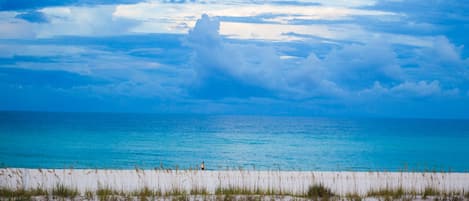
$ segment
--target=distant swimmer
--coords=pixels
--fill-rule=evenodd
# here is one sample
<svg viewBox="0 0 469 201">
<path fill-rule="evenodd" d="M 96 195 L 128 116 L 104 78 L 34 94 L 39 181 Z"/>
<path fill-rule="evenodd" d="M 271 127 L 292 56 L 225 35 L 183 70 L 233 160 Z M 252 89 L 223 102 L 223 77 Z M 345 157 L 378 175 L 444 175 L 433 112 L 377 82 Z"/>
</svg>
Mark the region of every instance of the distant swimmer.
<svg viewBox="0 0 469 201">
<path fill-rule="evenodd" d="M 205 170 L 205 168 L 204 161 L 203 161 L 200 166 L 201 170 Z"/>
</svg>

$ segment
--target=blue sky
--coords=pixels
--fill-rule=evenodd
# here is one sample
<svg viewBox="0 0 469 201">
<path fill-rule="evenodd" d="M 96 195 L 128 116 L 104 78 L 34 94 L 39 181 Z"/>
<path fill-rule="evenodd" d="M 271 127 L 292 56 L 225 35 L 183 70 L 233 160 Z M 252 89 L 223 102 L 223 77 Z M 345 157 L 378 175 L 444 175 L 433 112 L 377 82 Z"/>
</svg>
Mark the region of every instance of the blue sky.
<svg viewBox="0 0 469 201">
<path fill-rule="evenodd" d="M 469 6 L 460 0 L 351 0 L 321 0 L 313 1 L 295 0 L 253 1 L 243 0 L 221 1 L 194 1 L 84 0 L 0 0 L 0 110 L 32 110 L 55 111 L 183 113 L 222 114 L 287 115 L 449 118 L 469 118 L 469 51 L 467 47 L 469 28 Z"/>
</svg>

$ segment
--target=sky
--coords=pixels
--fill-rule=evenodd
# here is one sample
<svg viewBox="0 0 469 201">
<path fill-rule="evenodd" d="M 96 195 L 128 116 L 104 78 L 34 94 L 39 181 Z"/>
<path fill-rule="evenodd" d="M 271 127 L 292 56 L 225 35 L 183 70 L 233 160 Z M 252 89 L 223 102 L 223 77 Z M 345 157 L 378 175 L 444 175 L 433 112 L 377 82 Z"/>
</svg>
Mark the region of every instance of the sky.
<svg viewBox="0 0 469 201">
<path fill-rule="evenodd" d="M 129 112 L 191 114 L 223 114 L 381 117 L 456 118 L 469 118 L 469 51 L 467 46 L 469 38 L 469 4 L 459 0 L 312 0 L 273 0 L 269 1 L 237 0 L 218 1 L 180 0 L 0 0 L 0 110 L 68 111 L 81 112 Z"/>
</svg>

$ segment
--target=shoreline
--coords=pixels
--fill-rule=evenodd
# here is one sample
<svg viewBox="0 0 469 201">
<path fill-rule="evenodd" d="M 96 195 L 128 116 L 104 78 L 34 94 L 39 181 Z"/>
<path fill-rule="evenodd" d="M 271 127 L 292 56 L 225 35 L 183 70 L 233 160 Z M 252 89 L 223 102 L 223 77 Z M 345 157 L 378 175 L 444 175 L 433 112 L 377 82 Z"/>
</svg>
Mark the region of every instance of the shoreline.
<svg viewBox="0 0 469 201">
<path fill-rule="evenodd" d="M 7 189 L 32 189 L 41 188 L 47 191 L 51 191 L 59 185 L 76 190 L 82 194 L 86 191 L 96 191 L 104 188 L 122 192 L 134 192 L 145 188 L 157 190 L 164 193 L 176 190 L 186 192 L 203 189 L 207 194 L 214 194 L 220 189 L 242 189 L 263 192 L 275 192 L 292 195 L 305 195 L 312 185 L 322 185 L 338 195 L 344 196 L 349 194 L 366 195 L 373 191 L 384 189 L 401 189 L 411 192 L 424 192 L 428 187 L 439 192 L 459 192 L 464 193 L 469 192 L 469 173 L 441 172 L 362 172 L 340 171 L 273 171 L 239 170 L 220 171 L 216 170 L 143 170 L 139 169 L 129 170 L 101 169 L 36 169 L 14 168 L 0 168 L 0 188 Z"/>
<path fill-rule="evenodd" d="M 340 169 L 342 168 L 327 170 L 317 170 L 278 168 L 273 169 L 259 168 L 253 168 L 248 166 L 244 167 L 234 167 L 216 168 L 207 168 L 203 171 L 221 172 L 232 171 L 240 171 L 263 172 L 332 172 L 336 173 L 345 172 L 367 173 L 371 172 L 390 173 L 454 173 L 469 174 L 469 169 L 465 169 L 461 170 L 448 168 L 449 169 L 441 168 L 407 168 L 385 169 Z M 152 171 L 202 171 L 198 165 L 190 166 L 165 166 L 161 167 L 157 166 L 153 167 L 140 166 L 126 167 L 83 167 L 79 166 L 47 167 L 36 168 L 36 167 L 8 166 L 4 164 L 0 164 L 0 170 L 11 169 L 37 170 L 41 169 L 42 170 L 96 170 L 101 171 L 105 170 L 120 171 L 136 171 L 134 170 Z"/>
</svg>

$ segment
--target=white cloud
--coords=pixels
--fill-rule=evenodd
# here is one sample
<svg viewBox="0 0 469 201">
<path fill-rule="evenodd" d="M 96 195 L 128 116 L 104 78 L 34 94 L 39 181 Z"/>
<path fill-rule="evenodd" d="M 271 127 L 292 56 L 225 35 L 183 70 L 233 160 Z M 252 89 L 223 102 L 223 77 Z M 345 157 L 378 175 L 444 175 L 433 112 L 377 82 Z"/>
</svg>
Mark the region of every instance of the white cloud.
<svg viewBox="0 0 469 201">
<path fill-rule="evenodd" d="M 439 36 L 429 40 L 431 46 L 429 47 L 419 48 L 414 51 L 412 55 L 414 61 L 418 68 L 409 69 L 408 72 L 411 77 L 429 80 L 437 79 L 444 83 L 454 86 L 460 85 L 464 83 L 469 84 L 469 58 L 463 58 L 461 55 L 462 46 L 456 46 L 445 37 Z"/>
<path fill-rule="evenodd" d="M 49 23 L 43 23 L 36 29 L 37 33 L 37 37 L 43 38 L 46 37 L 51 37 L 59 35 L 68 35 L 91 36 L 116 35 L 129 33 L 130 29 L 138 24 L 138 23 L 133 20 L 115 17 L 111 14 L 115 11 L 115 6 L 109 5 L 104 6 L 84 7 L 51 7 L 40 9 L 41 12 L 48 16 L 49 20 Z"/>
<path fill-rule="evenodd" d="M 349 96 L 353 93 L 367 88 L 377 81 L 383 82 L 388 84 L 399 83 L 405 78 L 405 73 L 398 64 L 398 59 L 389 43 L 378 41 L 373 41 L 362 45 L 356 44 L 345 45 L 341 48 L 332 50 L 322 58 L 318 58 L 312 51 L 306 59 L 300 60 L 300 64 L 293 67 L 290 71 L 286 72 L 288 82 L 291 88 L 300 89 L 303 91 L 300 97 L 304 98 L 327 95 L 328 96 L 335 96 L 344 97 Z"/>
<path fill-rule="evenodd" d="M 192 3 L 178 4 L 169 4 L 157 2 L 146 2 L 130 5 L 121 5 L 117 6 L 113 16 L 137 20 L 144 22 L 132 29 L 133 32 L 146 33 L 183 33 L 187 31 L 189 27 L 193 27 L 197 18 L 204 13 L 210 16 L 240 17 L 258 20 L 258 22 L 243 22 L 221 21 L 220 33 L 230 38 L 247 39 L 255 39 L 279 41 L 300 40 L 301 37 L 285 35 L 285 33 L 294 33 L 334 39 L 342 39 L 356 41 L 361 41 L 370 37 L 370 34 L 360 27 L 352 24 L 290 24 L 290 21 L 295 19 L 306 20 L 325 20 L 330 21 L 347 19 L 354 16 L 372 16 L 376 17 L 394 15 L 399 15 L 394 13 L 345 7 L 336 5 L 339 1 L 335 1 L 336 4 L 321 6 L 288 5 L 266 4 L 259 4 L 247 3 L 243 4 L 221 3 L 221 2 L 205 4 Z M 402 39 L 396 39 L 396 42 L 406 42 Z M 271 17 L 264 17 L 261 15 L 267 15 Z"/>
<path fill-rule="evenodd" d="M 317 0 L 317 2 L 323 5 L 333 6 L 350 7 L 358 7 L 371 6 L 376 4 L 376 0 Z M 301 0 L 297 2 L 309 2 L 311 1 L 305 0 Z"/>
<path fill-rule="evenodd" d="M 235 4 L 224 2 L 220 2 L 205 4 L 198 3 L 176 4 L 171 4 L 161 3 L 156 1 L 127 5 L 118 5 L 114 14 L 116 16 L 142 20 L 159 20 L 163 21 L 167 19 L 177 21 L 183 21 L 190 20 L 195 21 L 201 14 L 205 13 L 211 16 L 244 17 L 256 17 L 265 14 L 274 15 L 281 15 L 287 19 L 293 17 L 298 17 L 302 19 L 315 20 L 321 19 L 328 20 L 337 20 L 346 18 L 351 16 L 364 15 L 376 16 L 391 15 L 397 15 L 395 13 L 342 7 L 335 5 L 310 6 L 294 5 L 260 4 L 253 3 Z M 155 12 L 157 10 L 160 12 Z"/>
<path fill-rule="evenodd" d="M 10 38 L 39 37 L 44 38 L 62 35 L 95 36 L 143 33 L 186 33 L 190 27 L 194 26 L 197 18 L 205 13 L 211 16 L 238 17 L 251 20 L 245 21 L 221 21 L 220 33 L 228 38 L 279 41 L 308 40 L 308 36 L 324 38 L 328 40 L 344 40 L 364 43 L 375 38 L 386 38 L 390 43 L 420 46 L 429 46 L 429 38 L 395 34 L 371 32 L 352 20 L 346 23 L 312 24 L 308 23 L 298 24 L 292 24 L 291 20 L 317 20 L 332 21 L 348 19 L 357 16 L 368 16 L 384 20 L 391 18 L 395 20 L 401 20 L 401 14 L 359 8 L 351 2 L 336 1 L 320 2 L 324 5 L 306 5 L 284 4 L 262 4 L 250 2 L 228 2 L 180 3 L 176 4 L 157 1 L 150 1 L 135 4 L 117 5 L 102 5 L 90 7 L 86 6 L 79 7 L 75 6 L 49 7 L 38 10 L 49 18 L 49 23 L 43 23 L 39 25 L 33 25 L 24 21 L 18 22 L 9 22 L 14 17 L 14 13 L 0 12 L 0 23 L 4 28 L 0 32 L 0 38 Z M 373 4 L 373 1 L 367 1 L 365 5 Z"/>
<path fill-rule="evenodd" d="M 202 88 L 207 91 L 221 86 L 213 86 L 213 83 L 223 82 L 230 87 L 243 87 L 247 85 L 261 88 L 269 90 L 278 90 L 284 86 L 281 79 L 282 68 L 282 61 L 276 51 L 271 46 L 259 46 L 252 44 L 234 44 L 223 41 L 219 34 L 219 21 L 215 18 L 210 18 L 204 14 L 201 19 L 197 21 L 196 26 L 189 32 L 187 44 L 194 49 L 194 55 L 189 66 L 194 67 L 196 74 L 193 87 Z"/>
<path fill-rule="evenodd" d="M 211 79 L 211 76 L 223 76 L 232 81 L 245 83 L 274 91 L 278 96 L 290 99 L 306 99 L 314 97 L 351 97 L 355 94 L 378 93 L 396 96 L 425 97 L 439 95 L 452 95 L 459 94 L 459 89 L 441 77 L 434 78 L 429 81 L 413 75 L 414 72 L 424 74 L 427 68 L 404 68 L 400 66 L 400 60 L 391 42 L 387 42 L 384 38 L 371 39 L 363 44 L 348 44 L 332 50 L 320 58 L 312 51 L 307 58 L 294 57 L 294 63 L 287 63 L 291 57 L 286 57 L 270 46 L 266 45 L 262 46 L 251 44 L 236 44 L 225 41 L 219 34 L 218 26 L 220 22 L 215 18 L 210 18 L 205 15 L 197 23 L 194 29 L 189 32 L 189 39 L 195 52 L 194 60 L 199 81 L 203 83 L 205 79 Z M 446 51 L 457 49 L 449 47 L 439 47 L 443 44 L 415 49 L 440 52 L 434 48 L 442 48 Z M 461 59 L 458 52 L 456 56 L 450 52 L 448 58 Z M 432 62 L 433 58 L 425 58 L 424 62 Z M 443 69 L 437 69 L 443 75 L 447 72 Z M 454 75 L 460 79 L 462 75 Z"/>
<path fill-rule="evenodd" d="M 387 20 L 391 18 L 394 20 L 401 20 L 400 14 L 378 11 L 344 7 L 340 1 L 333 1 L 336 3 L 317 6 L 287 5 L 265 4 L 254 4 L 250 3 L 242 4 L 219 3 L 203 4 L 192 3 L 180 4 L 168 4 L 156 2 L 146 2 L 130 5 L 118 5 L 113 15 L 117 16 L 141 21 L 142 23 L 132 29 L 133 32 L 144 33 L 185 33 L 190 27 L 194 27 L 196 19 L 203 14 L 207 14 L 211 16 L 236 17 L 242 17 L 256 20 L 259 22 L 221 21 L 220 33 L 226 37 L 240 39 L 251 39 L 279 41 L 305 40 L 305 38 L 286 34 L 287 33 L 338 40 L 346 40 L 360 42 L 366 42 L 375 38 L 386 38 L 390 43 L 403 44 L 417 46 L 429 46 L 428 37 L 417 37 L 408 35 L 371 32 L 352 22 L 348 23 L 314 24 L 291 24 L 291 20 L 324 20 L 329 21 L 349 19 L 355 16 L 371 16 L 380 19 Z"/>
<path fill-rule="evenodd" d="M 314 35 L 314 36 L 332 39 L 339 39 L 343 37 L 343 32 L 340 33 L 331 29 L 333 27 L 326 25 L 293 25 L 271 24 L 243 23 L 235 22 L 221 22 L 220 33 L 230 38 L 245 39 L 254 39 L 276 41 L 284 41 L 301 40 L 304 38 L 296 36 L 287 34 L 288 33 L 293 32 L 297 34 L 303 34 Z"/>
<path fill-rule="evenodd" d="M 405 82 L 396 86 L 391 88 L 390 92 L 401 94 L 405 94 L 405 96 L 425 96 L 436 95 L 440 93 L 441 93 L 442 89 L 441 89 L 439 81 L 433 80 L 435 81 L 429 82 L 425 81 L 413 82 Z"/>
<path fill-rule="evenodd" d="M 0 12 L 0 38 L 12 39 L 17 38 L 34 38 L 36 34 L 35 32 L 37 27 L 37 24 L 27 22 L 27 21 L 19 19 L 14 18 L 19 13 L 15 12 Z"/>
<path fill-rule="evenodd" d="M 377 79 L 382 80 L 386 78 L 392 79 L 401 76 L 395 61 L 395 56 L 387 43 L 376 43 L 364 45 L 351 45 L 339 50 L 334 51 L 322 59 L 317 58 L 313 52 L 307 59 L 297 58 L 299 65 L 288 65 L 278 52 L 272 46 L 261 46 L 250 44 L 235 44 L 224 41 L 219 35 L 219 21 L 215 18 L 210 18 L 204 14 L 189 33 L 188 43 L 194 50 L 195 54 L 191 66 L 195 66 L 197 77 L 196 83 L 203 86 L 207 80 L 214 79 L 232 80 L 230 82 L 238 82 L 255 86 L 274 91 L 280 96 L 299 99 L 318 96 L 347 96 L 346 88 L 355 90 L 355 87 L 368 87 L 367 83 L 372 83 Z M 356 84 L 357 79 L 364 83 L 359 85 Z M 346 84 L 354 84 L 349 86 Z"/>
<path fill-rule="evenodd" d="M 371 39 L 363 44 L 350 44 L 342 45 L 320 57 L 311 51 L 307 58 L 283 56 L 271 46 L 261 46 L 250 44 L 236 44 L 228 42 L 223 38 L 219 36 L 218 20 L 204 16 L 190 33 L 190 37 L 197 46 L 192 46 L 195 50 L 197 71 L 201 82 L 209 76 L 228 76 L 232 79 L 274 91 L 281 97 L 300 99 L 315 97 L 350 97 L 357 93 L 362 95 L 371 94 L 385 94 L 397 97 L 425 97 L 443 95 L 458 95 L 461 82 L 467 84 L 467 79 L 463 79 L 468 65 L 461 65 L 468 61 L 461 58 L 459 49 L 444 38 L 429 41 L 430 47 L 410 48 L 422 52 L 422 57 L 415 59 L 423 64 L 432 64 L 435 68 L 433 73 L 437 73 L 441 76 L 424 78 L 429 68 L 422 66 L 415 68 L 406 68 L 401 66 L 401 61 L 392 44 L 384 38 L 379 37 Z M 450 67 L 459 70 L 455 72 L 464 74 L 454 74 L 453 79 L 457 80 L 459 84 L 449 80 L 444 77 L 450 69 L 438 60 L 458 65 Z M 292 59 L 293 63 L 287 63 Z M 463 83 L 462 87 L 467 87 Z"/>
<path fill-rule="evenodd" d="M 440 81 L 436 80 L 430 81 L 421 80 L 423 81 L 406 81 L 397 85 L 389 87 L 383 86 L 380 82 L 376 81 L 372 87 L 358 92 L 358 95 L 363 96 L 367 96 L 376 98 L 384 95 L 389 97 L 412 98 L 412 97 L 421 98 L 435 96 L 456 96 L 460 95 L 460 89 L 456 88 L 452 88 L 446 89 L 442 88 Z"/>
</svg>

